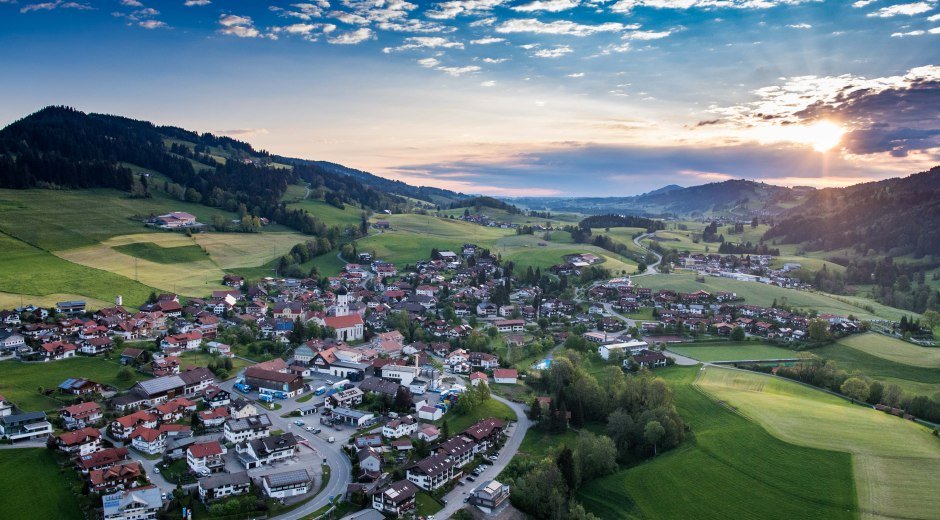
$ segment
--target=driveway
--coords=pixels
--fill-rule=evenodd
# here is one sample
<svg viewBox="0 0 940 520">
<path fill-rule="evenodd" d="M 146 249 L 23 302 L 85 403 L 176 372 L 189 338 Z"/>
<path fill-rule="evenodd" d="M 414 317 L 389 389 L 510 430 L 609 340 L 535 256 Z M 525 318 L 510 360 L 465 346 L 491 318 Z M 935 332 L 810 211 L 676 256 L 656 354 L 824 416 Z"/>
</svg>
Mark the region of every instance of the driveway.
<svg viewBox="0 0 940 520">
<path fill-rule="evenodd" d="M 476 486 L 477 484 L 494 479 L 498 476 L 518 451 L 526 433 L 533 423 L 528 419 L 524 406 L 494 395 L 490 397 L 507 405 L 516 412 L 518 420 L 510 426 L 509 438 L 505 443 L 496 462 L 490 466 L 473 482 L 468 482 L 463 486 L 457 486 L 444 497 L 447 503 L 439 513 L 435 514 L 435 518 L 440 519 L 448 518 L 467 505 L 462 502 Z M 474 468 L 466 468 L 470 471 Z"/>
</svg>

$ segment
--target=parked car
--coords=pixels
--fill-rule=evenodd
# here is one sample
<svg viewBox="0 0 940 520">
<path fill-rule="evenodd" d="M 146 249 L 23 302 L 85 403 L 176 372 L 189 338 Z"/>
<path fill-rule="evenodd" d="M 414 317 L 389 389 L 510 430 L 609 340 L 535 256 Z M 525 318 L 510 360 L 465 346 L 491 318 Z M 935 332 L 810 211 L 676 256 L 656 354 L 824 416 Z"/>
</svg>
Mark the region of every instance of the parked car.
<svg viewBox="0 0 940 520">
<path fill-rule="evenodd" d="M 304 421 L 300 420 L 296 420 L 295 419 L 294 424 L 298 426 L 303 426 L 305 425 Z"/>
<path fill-rule="evenodd" d="M 333 436 L 331 436 L 327 439 L 329 443 L 334 443 L 335 441 L 335 437 Z"/>
<path fill-rule="evenodd" d="M 470 482 L 474 482 L 475 481 L 475 477 L 473 476 L 469 476 L 465 479 Z"/>
</svg>

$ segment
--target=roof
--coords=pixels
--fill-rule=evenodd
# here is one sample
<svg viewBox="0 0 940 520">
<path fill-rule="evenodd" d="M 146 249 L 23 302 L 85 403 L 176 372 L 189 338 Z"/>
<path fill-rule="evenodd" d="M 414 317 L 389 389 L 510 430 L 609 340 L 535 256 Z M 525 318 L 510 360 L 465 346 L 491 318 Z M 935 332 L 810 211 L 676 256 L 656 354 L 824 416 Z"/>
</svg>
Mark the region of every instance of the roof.
<svg viewBox="0 0 940 520">
<path fill-rule="evenodd" d="M 208 477 L 199 480 L 199 487 L 203 489 L 212 489 L 224 486 L 249 484 L 251 480 L 247 472 L 240 472 L 218 474 Z"/>
<path fill-rule="evenodd" d="M 336 329 L 341 329 L 354 327 L 358 325 L 363 325 L 364 323 L 361 317 L 357 314 L 350 314 L 352 315 L 340 316 L 334 316 L 323 318 L 326 326 Z"/>
<path fill-rule="evenodd" d="M 122 510 L 131 504 L 139 504 L 147 508 L 156 510 L 161 508 L 163 503 L 160 489 L 153 487 L 147 487 L 121 491 L 116 493 L 102 496 L 102 500 L 105 517 L 113 515 L 120 515 Z"/>
<path fill-rule="evenodd" d="M 347 408 L 343 407 L 337 407 L 332 410 L 333 415 L 338 415 L 352 418 L 358 420 L 364 417 L 369 416 L 374 416 L 374 414 L 357 410 Z"/>
<path fill-rule="evenodd" d="M 307 471 L 303 469 L 286 472 L 266 475 L 263 478 L 269 488 L 273 487 L 292 486 L 304 484 L 310 482 L 311 478 Z"/>
<path fill-rule="evenodd" d="M 398 504 L 414 497 L 417 493 L 418 489 L 414 484 L 407 480 L 402 480 L 392 483 L 378 491 L 386 501 Z"/>
<path fill-rule="evenodd" d="M 453 462 L 449 459 L 448 454 L 441 454 L 433 455 L 419 461 L 408 471 L 417 468 L 420 472 L 430 476 L 435 476 L 444 472 L 453 466 Z"/>
<path fill-rule="evenodd" d="M 218 441 L 209 441 L 211 442 L 197 443 L 190 446 L 187 451 L 195 458 L 202 458 L 216 455 L 220 455 L 223 453 L 222 448 Z"/>
<path fill-rule="evenodd" d="M 253 366 L 247 368 L 245 371 L 245 376 L 252 378 L 283 383 L 290 383 L 301 377 L 295 374 L 285 373 L 262 369 Z"/>
<path fill-rule="evenodd" d="M 515 369 L 495 369 L 493 372 L 495 378 L 518 378 L 518 371 Z"/>
<path fill-rule="evenodd" d="M 138 387 L 145 392 L 149 396 L 164 393 L 168 391 L 186 386 L 186 384 L 180 376 L 176 375 L 171 375 L 149 380 L 141 381 L 137 383 Z"/>
</svg>

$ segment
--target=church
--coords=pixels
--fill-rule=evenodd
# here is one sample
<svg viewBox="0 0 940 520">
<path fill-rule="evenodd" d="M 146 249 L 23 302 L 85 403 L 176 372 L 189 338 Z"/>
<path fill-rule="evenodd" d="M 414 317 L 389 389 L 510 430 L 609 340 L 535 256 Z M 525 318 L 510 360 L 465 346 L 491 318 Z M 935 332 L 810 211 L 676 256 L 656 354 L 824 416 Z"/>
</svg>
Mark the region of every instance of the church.
<svg viewBox="0 0 940 520">
<path fill-rule="evenodd" d="M 336 302 L 332 310 L 331 315 L 324 318 L 323 321 L 325 325 L 335 330 L 335 336 L 336 340 L 349 342 L 360 341 L 364 338 L 364 322 L 361 316 L 357 313 L 350 313 L 350 297 L 346 287 L 340 287 L 336 293 Z"/>
</svg>

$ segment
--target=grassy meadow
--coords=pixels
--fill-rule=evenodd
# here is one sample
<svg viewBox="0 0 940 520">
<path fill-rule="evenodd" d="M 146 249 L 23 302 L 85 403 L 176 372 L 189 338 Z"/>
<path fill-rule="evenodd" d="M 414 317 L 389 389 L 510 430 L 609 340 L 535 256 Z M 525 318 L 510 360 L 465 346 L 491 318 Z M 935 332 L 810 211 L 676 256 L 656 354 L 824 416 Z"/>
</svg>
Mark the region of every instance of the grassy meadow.
<svg viewBox="0 0 940 520">
<path fill-rule="evenodd" d="M 853 335 L 837 340 L 838 344 L 890 361 L 901 364 L 916 367 L 940 369 L 940 348 L 923 347 L 894 338 L 874 333 Z"/>
<path fill-rule="evenodd" d="M 117 360 L 109 360 L 98 357 L 76 357 L 70 359 L 46 363 L 25 363 L 13 360 L 0 362 L 0 393 L 23 410 L 55 410 L 64 406 L 63 402 L 56 398 L 62 395 L 57 393 L 47 396 L 38 393 L 38 388 L 53 389 L 70 377 L 83 377 L 102 384 L 111 385 L 119 389 L 127 389 L 137 381 L 150 377 L 134 371 L 132 381 L 120 381 L 117 376 L 122 367 Z"/>
<path fill-rule="evenodd" d="M 858 371 L 874 379 L 879 380 L 887 384 L 896 384 L 908 393 L 919 395 L 933 396 L 940 391 L 940 371 L 935 368 L 918 367 L 900 363 L 870 354 L 863 351 L 846 346 L 840 342 L 811 350 L 812 354 L 824 359 L 830 359 L 836 362 L 839 367 L 850 372 Z"/>
<path fill-rule="evenodd" d="M 701 289 L 710 292 L 732 292 L 745 299 L 747 304 L 769 307 L 775 299 L 780 304 L 785 302 L 793 307 L 803 309 L 814 309 L 821 313 L 829 313 L 843 315 L 853 315 L 862 319 L 891 319 L 898 320 L 903 316 L 912 316 L 910 312 L 885 306 L 868 299 L 828 295 L 823 293 L 791 289 L 753 282 L 738 281 L 733 279 L 709 276 L 704 277 L 704 282 L 697 282 L 693 273 L 679 273 L 677 274 L 657 274 L 636 280 L 638 285 L 656 290 L 667 289 L 683 292 L 693 292 Z M 865 307 L 871 308 L 870 312 Z"/>
<path fill-rule="evenodd" d="M 728 342 L 724 343 L 678 344 L 669 344 L 668 349 L 672 352 L 704 362 L 765 360 L 798 358 L 805 355 L 798 352 L 768 344 L 749 342 Z"/>
<path fill-rule="evenodd" d="M 480 420 L 491 417 L 502 419 L 508 418 L 515 420 L 516 414 L 513 410 L 503 403 L 495 399 L 491 398 L 478 405 L 471 413 L 463 415 L 458 414 L 454 411 L 449 412 L 443 416 L 444 417 L 435 423 L 439 426 L 446 422 L 449 424 L 450 432 L 453 434 L 459 433 Z"/>
<path fill-rule="evenodd" d="M 361 221 L 362 209 L 356 206 L 346 204 L 343 210 L 323 201 L 319 200 L 306 199 L 298 202 L 288 204 L 288 209 L 303 209 L 315 216 L 328 226 L 336 226 L 343 227 L 349 225 L 358 226 Z"/>
<path fill-rule="evenodd" d="M 936 470 L 940 465 L 940 439 L 930 434 L 928 429 L 917 424 L 864 407 L 853 405 L 842 399 L 796 383 L 762 374 L 715 367 L 704 368 L 696 384 L 700 388 L 759 424 L 776 437 L 794 444 L 820 449 L 847 453 L 851 456 L 861 518 L 898 518 L 921 519 L 935 518 L 940 508 L 940 481 L 936 477 Z"/>
<path fill-rule="evenodd" d="M 694 437 L 679 447 L 655 458 L 586 484 L 578 494 L 578 500 L 592 513 L 606 519 L 661 519 L 694 518 L 698 520 L 750 519 L 757 520 L 807 518 L 852 519 L 857 517 L 856 494 L 852 476 L 852 462 L 849 454 L 791 444 L 769 434 L 766 430 L 705 395 L 692 385 L 700 369 L 696 367 L 673 367 L 657 370 L 656 375 L 665 379 L 675 395 L 679 412 L 690 426 Z"/>
<path fill-rule="evenodd" d="M 69 480 L 64 473 L 75 473 L 71 467 L 60 468 L 53 453 L 43 447 L 32 449 L 18 449 L 0 450 L 0 486 L 4 491 L 3 500 L 0 500 L 0 517 L 9 520 L 50 519 L 65 520 L 81 520 L 83 516 L 76 497 L 72 493 Z"/>
</svg>

